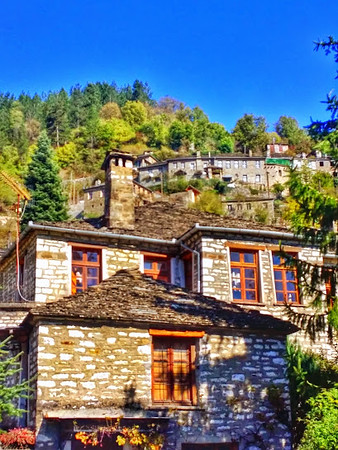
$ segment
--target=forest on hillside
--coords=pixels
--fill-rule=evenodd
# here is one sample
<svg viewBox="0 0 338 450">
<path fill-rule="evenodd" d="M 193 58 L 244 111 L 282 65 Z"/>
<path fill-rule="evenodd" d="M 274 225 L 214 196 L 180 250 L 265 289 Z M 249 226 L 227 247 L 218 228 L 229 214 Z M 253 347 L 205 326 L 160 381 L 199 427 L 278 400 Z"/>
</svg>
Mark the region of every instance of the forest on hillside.
<svg viewBox="0 0 338 450">
<path fill-rule="evenodd" d="M 281 116 L 275 127 L 276 132 L 268 133 L 268 125 L 265 118 L 251 114 L 246 114 L 238 120 L 232 132 L 227 131 L 222 124 L 210 121 L 206 113 L 197 106 L 192 108 L 170 97 L 154 100 L 149 85 L 137 79 L 132 86 L 119 87 L 114 83 L 101 82 L 89 83 L 84 87 L 77 85 L 71 88 L 68 93 L 63 87 L 58 91 L 40 95 L 23 93 L 16 97 L 10 93 L 0 93 L 0 167 L 9 173 L 22 179 L 25 175 L 29 161 L 36 148 L 37 139 L 42 130 L 46 130 L 55 151 L 55 156 L 61 168 L 73 172 L 75 177 L 95 173 L 99 168 L 107 150 L 117 148 L 137 154 L 151 149 L 159 160 L 179 154 L 189 154 L 198 150 L 204 153 L 225 153 L 237 151 L 246 152 L 250 150 L 255 154 L 260 154 L 269 142 L 287 142 L 294 151 L 307 150 L 311 149 L 311 140 L 305 131 L 299 127 L 296 119 L 286 116 Z"/>
</svg>

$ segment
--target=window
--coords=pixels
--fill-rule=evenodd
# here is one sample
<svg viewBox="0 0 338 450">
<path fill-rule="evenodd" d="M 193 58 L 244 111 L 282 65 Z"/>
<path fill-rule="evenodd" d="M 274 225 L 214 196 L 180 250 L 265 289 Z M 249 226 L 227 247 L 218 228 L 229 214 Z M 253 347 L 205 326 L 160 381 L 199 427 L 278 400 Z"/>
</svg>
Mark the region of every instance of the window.
<svg viewBox="0 0 338 450">
<path fill-rule="evenodd" d="M 101 280 L 101 272 L 100 268 L 101 262 L 101 250 L 94 248 L 89 248 L 73 247 L 72 252 L 72 294 L 79 292 L 81 292 L 91 286 L 97 285 Z"/>
<path fill-rule="evenodd" d="M 319 162 L 320 167 L 323 167 L 324 166 L 324 162 L 322 161 Z"/>
<path fill-rule="evenodd" d="M 231 161 L 226 161 L 225 163 L 225 167 L 226 169 L 230 169 L 231 167 Z"/>
<path fill-rule="evenodd" d="M 259 161 L 255 161 L 255 167 L 259 169 L 261 166 L 261 161 L 257 160 Z"/>
<path fill-rule="evenodd" d="M 289 303 L 299 303 L 299 296 L 297 282 L 297 277 L 296 268 L 290 267 L 285 264 L 286 263 L 285 259 L 277 254 L 273 254 L 273 265 L 276 295 L 276 299 L 278 303 L 284 303 L 285 301 Z"/>
<path fill-rule="evenodd" d="M 234 168 L 237 169 L 239 168 L 239 161 L 234 161 Z"/>
<path fill-rule="evenodd" d="M 167 255 L 152 253 L 144 254 L 144 274 L 145 274 L 157 280 L 161 280 L 166 282 L 170 282 L 170 259 Z"/>
<path fill-rule="evenodd" d="M 247 168 L 247 161 L 243 160 L 242 163 L 242 168 Z"/>
<path fill-rule="evenodd" d="M 184 169 L 185 167 L 185 162 L 181 162 L 181 169 Z"/>
<path fill-rule="evenodd" d="M 222 161 L 217 161 L 217 167 L 222 168 Z"/>
<path fill-rule="evenodd" d="M 173 169 L 177 169 L 177 162 L 173 162 Z"/>
<path fill-rule="evenodd" d="M 93 197 L 93 193 L 92 192 L 88 192 L 88 196 L 87 194 L 88 200 L 91 200 Z"/>
<path fill-rule="evenodd" d="M 190 164 L 190 168 L 191 170 L 195 170 L 195 162 L 191 162 Z"/>
<path fill-rule="evenodd" d="M 183 405 L 194 405 L 197 401 L 195 375 L 196 343 L 195 338 L 167 337 L 154 336 L 152 350 L 152 398 L 154 403 L 173 403 Z"/>
<path fill-rule="evenodd" d="M 252 207 L 251 203 L 249 203 L 245 206 L 247 206 L 247 210 L 251 210 L 252 208 Z"/>
<path fill-rule="evenodd" d="M 242 181 L 245 182 L 249 181 L 248 180 L 248 177 L 245 173 L 242 177 Z"/>
<path fill-rule="evenodd" d="M 255 182 L 257 183 L 261 183 L 261 175 L 257 174 L 256 174 L 255 178 Z"/>
<path fill-rule="evenodd" d="M 230 251 L 232 288 L 233 298 L 234 301 L 251 302 L 258 302 L 258 265 L 257 263 L 258 255 L 257 251 L 241 250 L 234 249 Z"/>
</svg>

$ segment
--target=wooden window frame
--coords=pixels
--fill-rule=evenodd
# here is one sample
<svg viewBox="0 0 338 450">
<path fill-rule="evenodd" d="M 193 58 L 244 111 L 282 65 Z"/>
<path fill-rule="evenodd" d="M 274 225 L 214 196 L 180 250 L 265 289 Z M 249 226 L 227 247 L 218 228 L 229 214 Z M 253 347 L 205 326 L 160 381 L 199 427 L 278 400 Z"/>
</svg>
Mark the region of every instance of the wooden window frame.
<svg viewBox="0 0 338 450">
<path fill-rule="evenodd" d="M 91 245 L 77 245 L 71 244 L 72 258 L 72 279 L 71 288 L 72 294 L 85 291 L 88 287 L 88 276 L 87 269 L 93 268 L 97 268 L 98 270 L 97 284 L 94 285 L 99 284 L 102 280 L 102 247 L 98 247 Z M 76 276 L 73 271 L 74 267 L 82 267 L 82 284 L 81 289 L 77 290 L 76 280 Z M 87 252 L 94 252 L 96 251 L 98 255 L 98 261 L 94 262 L 87 260 Z M 81 260 L 73 260 L 73 251 L 82 251 L 85 257 Z M 89 286 L 94 286 L 93 284 Z"/>
<path fill-rule="evenodd" d="M 196 368 L 196 350 L 197 338 L 192 336 L 190 337 L 181 337 L 178 335 L 168 335 L 162 336 L 154 333 L 152 340 L 152 401 L 154 405 L 197 406 Z M 189 367 L 188 374 L 188 387 L 184 384 L 176 383 L 174 376 L 175 356 L 174 352 L 176 343 L 184 344 L 186 348 L 187 359 Z M 157 343 L 159 343 L 166 348 L 167 365 L 167 370 L 163 372 L 164 380 L 156 380 L 156 370 L 159 366 L 161 370 L 161 362 L 159 362 L 157 368 L 155 353 Z M 187 400 L 183 398 L 179 399 L 175 398 L 175 387 L 185 386 L 184 392 L 189 395 Z M 162 393 L 166 391 L 165 398 L 157 399 L 156 392 L 156 386 L 161 386 L 162 383 Z M 184 396 L 182 387 L 181 393 L 182 397 Z"/>
<path fill-rule="evenodd" d="M 231 281 L 231 286 L 233 302 L 240 303 L 256 304 L 259 303 L 259 277 L 258 254 L 259 256 L 258 250 L 249 248 L 243 248 L 241 246 L 237 247 L 230 247 L 229 250 L 230 259 Z M 240 269 L 240 288 L 234 288 L 233 283 L 234 277 L 233 279 L 232 269 Z M 254 263 L 248 263 L 244 261 L 244 254 L 253 254 Z M 255 300 L 250 300 L 246 299 L 246 291 L 253 292 L 255 293 Z M 240 261 L 231 261 L 231 253 L 239 253 L 240 257 Z M 254 278 L 248 278 L 245 273 L 246 269 L 250 269 L 254 271 Z M 246 280 L 254 280 L 255 284 L 253 289 L 246 287 Z M 234 298 L 234 291 L 238 291 L 241 292 L 241 298 L 239 299 Z"/>
<path fill-rule="evenodd" d="M 171 281 L 171 257 L 165 254 L 154 253 L 148 252 L 143 252 L 143 271 L 145 275 L 147 275 L 156 280 L 164 281 L 170 283 Z M 147 261 L 151 261 L 151 262 L 156 264 L 156 268 L 150 269 L 145 269 L 145 265 Z M 158 269 L 158 263 L 165 263 L 167 266 L 167 270 L 161 274 L 162 269 Z"/>
<path fill-rule="evenodd" d="M 293 305 L 300 305 L 300 298 L 298 284 L 297 274 L 297 270 L 295 267 L 285 266 L 285 259 L 276 252 L 272 252 L 273 275 L 276 303 L 280 305 L 286 303 Z M 287 272 L 292 272 L 294 276 L 294 282 L 287 279 Z M 280 257 L 280 264 L 274 264 L 273 260 L 274 256 Z M 288 283 L 292 283 L 296 286 L 294 290 L 289 290 L 287 286 Z M 276 280 L 276 271 L 281 272 L 282 280 Z M 295 294 L 295 301 L 290 300 L 286 297 L 290 294 Z M 276 282 L 282 283 L 282 290 L 276 288 Z M 283 301 L 278 300 L 278 293 L 283 293 Z M 299 256 L 295 253 L 289 255 L 297 258 Z"/>
</svg>

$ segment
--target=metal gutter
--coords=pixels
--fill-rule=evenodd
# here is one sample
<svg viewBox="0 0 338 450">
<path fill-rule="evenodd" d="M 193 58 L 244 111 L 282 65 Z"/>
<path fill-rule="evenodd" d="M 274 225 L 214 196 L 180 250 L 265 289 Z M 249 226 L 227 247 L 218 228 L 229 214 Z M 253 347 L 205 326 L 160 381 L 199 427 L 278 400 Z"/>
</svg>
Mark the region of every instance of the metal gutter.
<svg viewBox="0 0 338 450">
<path fill-rule="evenodd" d="M 177 245 L 178 241 L 174 238 L 171 240 L 164 240 L 139 236 L 125 234 L 121 234 L 108 232 L 95 231 L 87 230 L 80 230 L 69 228 L 48 226 L 44 225 L 35 224 L 29 221 L 28 226 L 30 229 L 42 231 L 52 231 L 70 232 L 76 235 L 84 236 L 83 235 L 100 237 L 121 239 L 144 242 L 151 243 L 159 243 L 167 245 Z"/>
<path fill-rule="evenodd" d="M 85 236 L 85 235 L 89 236 L 104 237 L 102 238 L 117 239 L 141 242 L 162 244 L 166 245 L 175 246 L 179 244 L 177 239 L 173 238 L 172 240 L 164 240 L 139 236 L 124 234 L 105 232 L 86 230 L 80 230 L 69 228 L 61 227 L 57 227 L 35 224 L 31 221 L 29 221 L 28 225 L 22 234 L 21 233 L 20 241 L 28 234 L 30 230 L 54 232 L 58 231 L 72 233 L 76 235 Z M 0 264 L 15 248 L 15 242 L 6 250 L 0 258 Z"/>
<path fill-rule="evenodd" d="M 241 228 L 216 227 L 208 226 L 200 226 L 197 222 L 194 227 L 189 230 L 188 232 L 181 236 L 178 240 L 179 243 L 187 239 L 195 233 L 199 231 L 203 232 L 217 232 L 241 234 L 249 234 L 258 237 L 264 237 L 284 239 L 301 240 L 301 239 L 292 233 L 266 230 L 249 229 Z"/>
<path fill-rule="evenodd" d="M 196 250 L 189 247 L 181 242 L 180 243 L 181 247 L 191 252 L 196 255 L 197 259 L 197 292 L 200 293 L 201 291 L 201 272 L 200 253 Z M 193 275 L 194 269 L 192 266 L 192 278 L 193 280 Z"/>
</svg>

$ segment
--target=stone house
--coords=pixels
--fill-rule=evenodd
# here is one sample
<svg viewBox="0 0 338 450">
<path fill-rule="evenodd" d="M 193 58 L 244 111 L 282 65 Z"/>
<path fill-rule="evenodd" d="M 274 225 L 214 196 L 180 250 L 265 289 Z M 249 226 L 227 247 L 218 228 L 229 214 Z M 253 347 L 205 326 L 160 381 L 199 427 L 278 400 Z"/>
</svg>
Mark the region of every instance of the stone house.
<svg viewBox="0 0 338 450">
<path fill-rule="evenodd" d="M 265 411 L 269 417 L 276 417 L 275 433 L 255 434 L 271 449 L 290 448 L 290 437 L 286 427 L 287 419 L 274 410 L 267 397 L 269 386 L 277 385 L 288 412 L 288 395 L 283 356 L 286 335 L 296 331 L 295 327 L 281 319 L 286 319 L 285 300 L 292 311 L 305 311 L 308 300 L 301 295 L 294 269 L 285 266 L 278 253 L 281 242 L 287 251 L 311 262 L 322 264 L 324 259 L 316 248 L 306 247 L 290 232 L 280 227 L 254 224 L 159 202 L 134 207 L 133 157 L 115 152 L 107 155 L 104 166 L 106 172 L 105 195 L 105 216 L 96 220 L 30 224 L 21 235 L 17 278 L 15 272 L 15 248 L 9 248 L 0 261 L 0 333 L 17 337 L 26 356 L 23 362 L 29 375 L 37 375 L 34 398 L 28 404 L 28 422 L 39 429 L 39 448 L 77 449 L 78 443 L 72 442 L 73 419 L 99 421 L 122 414 L 128 420 L 157 420 L 166 430 L 168 449 L 231 448 L 244 448 L 246 440 L 257 431 L 257 407 Z M 324 333 L 317 336 L 317 340 L 310 342 L 302 331 L 290 336 L 305 346 L 329 353 L 333 351 Z M 173 401 L 172 392 L 176 392 L 172 371 L 165 370 L 164 365 L 173 367 L 177 351 L 182 372 L 177 389 L 185 398 Z M 123 388 L 127 389 L 138 409 L 123 409 Z M 162 353 L 158 357 L 157 344 Z"/>
<path fill-rule="evenodd" d="M 188 180 L 196 178 L 218 178 L 228 182 L 234 183 L 239 182 L 256 188 L 269 190 L 275 183 L 283 183 L 287 181 L 288 173 L 288 167 L 299 167 L 305 165 L 314 170 L 332 171 L 330 158 L 321 156 L 308 158 L 304 155 L 300 157 L 289 157 L 282 154 L 276 154 L 272 159 L 269 151 L 267 157 L 236 155 L 228 154 L 203 156 L 199 155 L 171 158 L 164 161 L 146 165 L 138 166 L 138 181 L 144 185 L 149 186 L 161 183 L 164 177 L 172 178 L 180 176 L 184 176 Z"/>
</svg>

